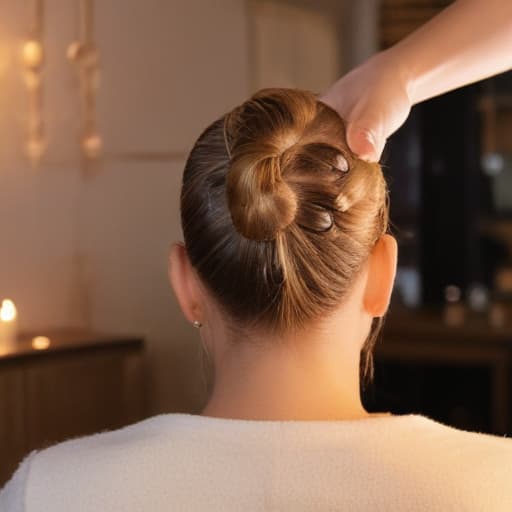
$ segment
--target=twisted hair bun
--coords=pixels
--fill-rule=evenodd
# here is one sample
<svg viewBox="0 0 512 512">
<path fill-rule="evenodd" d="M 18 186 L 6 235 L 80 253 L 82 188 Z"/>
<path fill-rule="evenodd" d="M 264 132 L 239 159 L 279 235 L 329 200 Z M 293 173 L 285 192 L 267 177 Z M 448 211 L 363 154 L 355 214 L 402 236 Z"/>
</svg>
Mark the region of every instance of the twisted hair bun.
<svg viewBox="0 0 512 512">
<path fill-rule="evenodd" d="M 232 157 L 226 184 L 227 199 L 234 226 L 245 238 L 260 241 L 276 239 L 277 234 L 285 230 L 296 218 L 298 206 L 297 194 L 286 180 L 286 163 L 290 154 L 296 147 L 315 109 L 316 101 L 312 95 L 305 95 L 306 106 L 301 104 L 299 109 L 303 115 L 294 115 L 298 105 L 297 97 L 283 95 L 281 90 L 262 90 L 225 117 L 225 136 L 228 153 Z"/>
<path fill-rule="evenodd" d="M 352 156 L 346 145 L 343 121 L 339 116 L 317 100 L 311 92 L 283 89 L 264 89 L 224 117 L 224 137 L 230 162 L 226 180 L 227 203 L 235 229 L 247 239 L 258 241 L 272 240 L 295 224 L 303 228 L 319 232 L 327 231 L 334 226 L 337 214 L 347 212 L 361 197 L 372 195 L 372 189 L 379 185 L 380 168 L 372 168 L 372 164 L 366 164 L 366 175 L 360 173 L 348 173 L 349 168 L 364 165 Z M 386 189 L 380 185 L 381 192 Z"/>
</svg>

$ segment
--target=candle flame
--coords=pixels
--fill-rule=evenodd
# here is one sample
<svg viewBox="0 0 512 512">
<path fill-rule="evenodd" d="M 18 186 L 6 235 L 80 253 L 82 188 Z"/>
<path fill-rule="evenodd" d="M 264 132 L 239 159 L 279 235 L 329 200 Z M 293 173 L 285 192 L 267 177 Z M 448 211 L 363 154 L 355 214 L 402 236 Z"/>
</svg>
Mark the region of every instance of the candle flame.
<svg viewBox="0 0 512 512">
<path fill-rule="evenodd" d="M 12 300 L 8 299 L 4 299 L 1 304 L 0 309 L 0 321 L 9 322 L 15 320 L 17 315 L 17 311 L 15 306 Z"/>
<path fill-rule="evenodd" d="M 36 40 L 28 40 L 24 43 L 22 51 L 23 60 L 26 67 L 31 68 L 38 68 L 42 63 L 44 56 L 43 48 L 40 42 Z"/>
<path fill-rule="evenodd" d="M 48 337 L 44 336 L 37 336 L 32 339 L 32 347 L 37 350 L 44 350 L 50 347 L 50 340 Z"/>
</svg>

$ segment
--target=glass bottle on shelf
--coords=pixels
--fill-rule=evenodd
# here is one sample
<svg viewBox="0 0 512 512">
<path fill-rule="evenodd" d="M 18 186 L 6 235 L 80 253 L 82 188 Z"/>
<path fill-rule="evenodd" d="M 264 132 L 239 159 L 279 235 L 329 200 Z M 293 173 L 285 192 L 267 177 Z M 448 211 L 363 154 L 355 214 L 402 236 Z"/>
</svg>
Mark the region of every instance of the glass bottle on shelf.
<svg viewBox="0 0 512 512">
<path fill-rule="evenodd" d="M 459 287 L 454 285 L 449 285 L 445 287 L 444 293 L 445 301 L 443 315 L 444 323 L 449 326 L 459 326 L 463 324 L 465 319 L 465 308 L 463 303 L 461 300 L 462 295 Z"/>
</svg>

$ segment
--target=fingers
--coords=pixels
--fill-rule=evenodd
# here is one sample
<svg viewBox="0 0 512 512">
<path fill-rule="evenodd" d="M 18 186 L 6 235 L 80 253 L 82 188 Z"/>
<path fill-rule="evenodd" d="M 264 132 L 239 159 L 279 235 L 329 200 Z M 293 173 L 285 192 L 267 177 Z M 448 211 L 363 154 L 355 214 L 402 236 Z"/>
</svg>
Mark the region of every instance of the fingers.
<svg viewBox="0 0 512 512">
<path fill-rule="evenodd" d="M 371 129 L 362 127 L 360 125 L 353 123 L 349 123 L 347 129 L 347 142 L 351 150 L 362 159 L 369 161 L 377 162 L 380 158 L 383 149 L 384 143 L 378 141 L 374 133 Z"/>
<path fill-rule="evenodd" d="M 359 121 L 348 122 L 347 127 L 347 142 L 351 150 L 360 158 L 368 161 L 377 162 L 380 160 L 386 140 L 375 135 L 377 131 L 370 126 L 375 127 L 375 123 L 367 120 L 366 122 L 359 117 Z M 345 109 L 339 103 L 339 95 L 333 95 L 330 90 L 320 97 L 319 100 L 334 109 L 344 118 Z"/>
</svg>

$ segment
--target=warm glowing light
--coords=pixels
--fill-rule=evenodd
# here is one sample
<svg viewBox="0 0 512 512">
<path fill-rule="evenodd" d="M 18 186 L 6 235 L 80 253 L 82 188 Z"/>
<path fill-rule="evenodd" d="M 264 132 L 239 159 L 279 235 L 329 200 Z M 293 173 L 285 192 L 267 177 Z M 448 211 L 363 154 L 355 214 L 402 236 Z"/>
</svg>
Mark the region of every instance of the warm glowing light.
<svg viewBox="0 0 512 512">
<path fill-rule="evenodd" d="M 82 43 L 78 41 L 73 41 L 68 47 L 66 52 L 67 56 L 70 61 L 76 61 L 79 59 L 80 53 L 82 49 Z"/>
<path fill-rule="evenodd" d="M 11 322 L 15 320 L 17 315 L 17 311 L 13 301 L 8 299 L 4 299 L 0 307 L 0 321 L 5 322 Z"/>
<path fill-rule="evenodd" d="M 97 158 L 101 155 L 103 144 L 100 136 L 96 134 L 92 134 L 83 138 L 82 143 L 82 148 L 83 152 L 87 158 L 93 159 Z"/>
<path fill-rule="evenodd" d="M 45 336 L 37 336 L 32 339 L 32 347 L 36 350 L 44 350 L 48 348 L 49 348 L 51 342 L 49 338 Z"/>
<path fill-rule="evenodd" d="M 1 303 L 0 308 L 0 346 L 7 347 L 16 342 L 17 336 L 17 310 L 12 300 L 8 299 L 4 299 Z"/>
<path fill-rule="evenodd" d="M 23 46 L 23 61 L 26 67 L 33 69 L 37 69 L 42 65 L 44 53 L 43 48 L 40 42 L 35 40 L 27 40 Z"/>
</svg>

